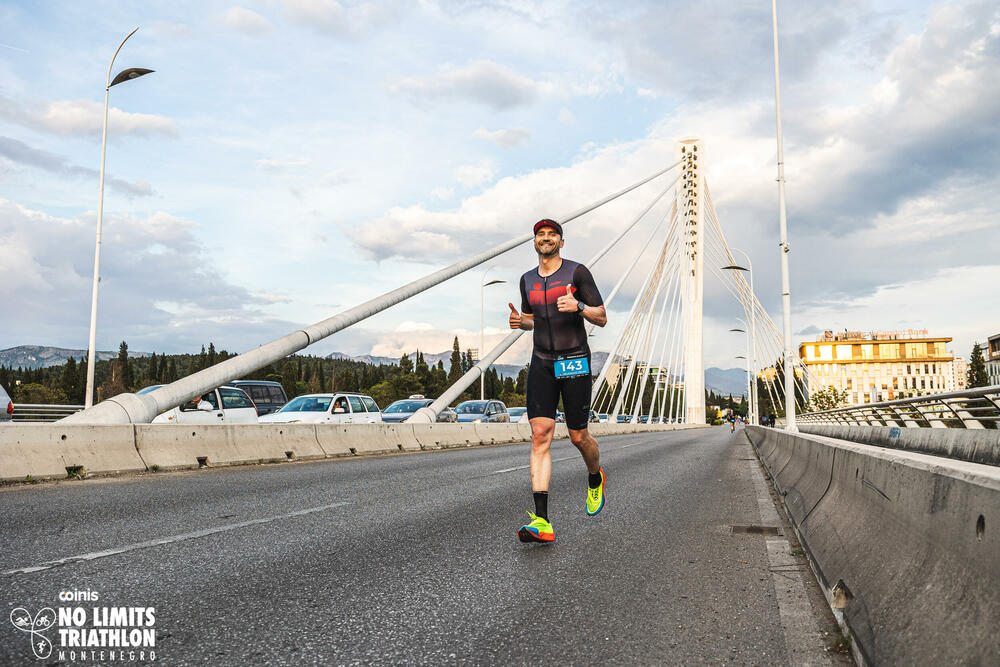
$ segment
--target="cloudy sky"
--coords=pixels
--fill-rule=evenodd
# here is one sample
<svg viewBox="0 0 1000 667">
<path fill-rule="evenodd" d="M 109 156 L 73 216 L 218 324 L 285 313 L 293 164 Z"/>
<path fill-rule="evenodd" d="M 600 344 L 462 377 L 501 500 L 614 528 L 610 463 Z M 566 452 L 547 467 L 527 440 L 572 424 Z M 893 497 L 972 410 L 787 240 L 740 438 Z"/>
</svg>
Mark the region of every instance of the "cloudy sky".
<svg viewBox="0 0 1000 667">
<path fill-rule="evenodd" d="M 559 2 L 262 0 L 258 2 L 4 2 L 0 7 L 0 259 L 0 348 L 24 344 L 87 347 L 104 84 L 114 46 L 136 25 L 114 68 L 148 67 L 156 73 L 111 89 L 98 347 L 113 350 L 123 338 L 133 350 L 183 352 L 213 340 L 217 347 L 239 352 L 341 311 L 526 230 L 539 217 L 559 217 L 670 164 L 676 139 L 694 133 L 706 142 L 706 173 L 729 242 L 753 256 L 758 296 L 781 327 L 770 2 Z M 924 328 L 954 338 L 954 351 L 966 357 L 973 342 L 999 332 L 1000 232 L 1000 9 L 995 2 L 848 1 L 779 4 L 793 316 L 797 342 L 825 329 Z M 481 271 L 476 270 L 315 345 L 310 352 L 385 353 L 446 350 L 457 333 L 465 346 L 478 347 Z M 584 261 L 656 194 L 655 183 L 568 226 L 564 255 Z M 706 284 L 706 365 L 736 366 L 743 344 L 726 332 L 740 313 L 734 300 L 710 278 Z M 536 261 L 529 246 L 500 257 L 490 275 L 508 282 L 487 289 L 487 333 L 496 341 L 505 333 L 507 302 L 515 299 L 517 277 Z M 593 268 L 606 294 L 647 233 L 640 227 L 626 249 Z M 625 290 L 595 348 L 609 347 L 638 284 Z M 502 361 L 523 361 L 528 349 L 521 344 Z"/>
</svg>

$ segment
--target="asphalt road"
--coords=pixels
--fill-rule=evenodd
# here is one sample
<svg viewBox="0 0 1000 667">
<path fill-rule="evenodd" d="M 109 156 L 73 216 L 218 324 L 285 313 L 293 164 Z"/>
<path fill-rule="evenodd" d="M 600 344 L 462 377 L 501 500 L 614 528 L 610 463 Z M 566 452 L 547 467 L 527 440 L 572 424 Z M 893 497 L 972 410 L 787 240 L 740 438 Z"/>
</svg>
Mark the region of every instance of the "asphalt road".
<svg viewBox="0 0 1000 667">
<path fill-rule="evenodd" d="M 17 606 L 34 612 L 44 607 L 154 607 L 157 661 L 166 664 L 458 663 L 571 664 L 784 664 L 787 651 L 762 536 L 730 534 L 729 525 L 761 522 L 747 460 L 750 450 L 724 428 L 601 438 L 602 462 L 607 473 L 607 505 L 596 518 L 585 515 L 586 470 L 569 442 L 555 443 L 550 515 L 558 538 L 554 545 L 524 545 L 514 535 L 531 505 L 526 444 L 372 458 L 219 469 L 0 489 L 0 589 L 6 615 Z M 32 655 L 28 634 L 0 618 L 0 664 L 57 664 L 59 646 L 43 663 Z M 59 602 L 62 591 L 97 592 L 100 601 Z"/>
</svg>

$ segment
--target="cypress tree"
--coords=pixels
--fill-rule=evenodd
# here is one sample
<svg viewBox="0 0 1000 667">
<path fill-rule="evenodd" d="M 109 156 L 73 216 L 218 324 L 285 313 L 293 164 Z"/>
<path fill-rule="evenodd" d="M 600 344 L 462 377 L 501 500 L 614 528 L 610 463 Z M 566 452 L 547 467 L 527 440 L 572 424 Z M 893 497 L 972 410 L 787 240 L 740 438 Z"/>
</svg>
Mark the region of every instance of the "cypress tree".
<svg viewBox="0 0 1000 667">
<path fill-rule="evenodd" d="M 980 344 L 976 341 L 971 353 L 967 373 L 967 387 L 972 388 L 988 386 L 988 376 L 986 370 L 984 356 Z"/>
<path fill-rule="evenodd" d="M 463 356 L 460 350 L 458 339 L 456 335 L 453 343 L 453 347 L 450 360 L 450 369 L 448 373 L 448 386 L 454 384 L 464 374 L 463 367 Z"/>
<path fill-rule="evenodd" d="M 76 401 L 76 393 L 78 373 L 77 372 L 77 365 L 74 358 L 71 355 L 64 366 L 60 381 L 60 386 L 66 396 L 68 401 L 72 403 Z"/>
</svg>

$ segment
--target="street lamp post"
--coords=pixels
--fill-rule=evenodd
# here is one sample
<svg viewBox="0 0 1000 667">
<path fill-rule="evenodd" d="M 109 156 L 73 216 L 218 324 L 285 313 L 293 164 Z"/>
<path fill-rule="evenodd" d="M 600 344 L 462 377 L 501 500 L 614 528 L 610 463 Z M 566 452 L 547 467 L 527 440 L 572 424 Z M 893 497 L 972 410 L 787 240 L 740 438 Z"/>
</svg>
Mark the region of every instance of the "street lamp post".
<svg viewBox="0 0 1000 667">
<path fill-rule="evenodd" d="M 736 328 L 728 330 L 731 332 L 742 332 L 747 334 L 747 356 L 738 356 L 735 358 L 742 358 L 746 359 L 747 365 L 747 403 L 748 421 L 751 425 L 755 423 L 752 413 L 756 409 L 751 399 L 751 371 L 750 348 L 750 341 L 748 332 L 744 329 Z M 736 319 L 741 322 L 746 326 L 746 322 L 739 318 Z"/>
<path fill-rule="evenodd" d="M 102 226 L 106 153 L 107 133 L 109 109 L 109 95 L 110 87 L 152 72 L 153 70 L 138 68 L 130 68 L 122 71 L 111 81 L 111 73 L 114 62 L 122 46 L 138 30 L 138 26 L 124 38 L 116 49 L 109 65 L 106 82 L 102 142 L 101 164 L 99 182 L 99 201 L 96 236 L 94 268 L 92 291 L 92 303 L 89 334 L 87 380 L 85 399 L 85 409 L 93 406 L 97 309 Z"/>
<path fill-rule="evenodd" d="M 479 353 L 479 357 L 481 360 L 484 349 L 485 311 L 485 287 L 496 284 L 504 283 L 507 281 L 498 279 L 486 283 L 486 278 L 489 271 L 496 267 L 492 265 L 484 271 L 481 281 L 481 337 Z M 480 374 L 480 400 L 484 400 L 484 386 L 485 368 Z"/>
<path fill-rule="evenodd" d="M 748 334 L 750 338 L 749 364 L 751 377 L 755 377 L 756 369 L 755 352 L 756 354 L 755 319 L 756 302 L 755 295 L 752 262 L 748 253 L 738 248 L 732 249 L 742 254 L 746 259 L 748 268 L 737 265 L 731 265 L 723 267 L 723 269 L 746 271 L 749 275 L 749 284 L 751 297 L 749 308 L 749 325 Z M 757 410 L 756 383 L 754 382 L 748 399 L 752 407 L 754 416 L 753 419 L 757 419 Z M 756 421 L 751 421 L 752 425 Z"/>
<path fill-rule="evenodd" d="M 785 201 L 783 150 L 778 42 L 776 0 L 772 0 L 772 17 L 774 46 L 773 51 L 774 59 L 776 111 L 777 162 L 777 178 L 779 189 L 779 215 L 781 262 L 784 352 L 784 370 L 786 431 L 797 432 L 795 416 L 795 382 L 793 365 L 790 311 L 790 285 L 788 255 L 790 249 L 787 240 L 787 223 Z"/>
</svg>

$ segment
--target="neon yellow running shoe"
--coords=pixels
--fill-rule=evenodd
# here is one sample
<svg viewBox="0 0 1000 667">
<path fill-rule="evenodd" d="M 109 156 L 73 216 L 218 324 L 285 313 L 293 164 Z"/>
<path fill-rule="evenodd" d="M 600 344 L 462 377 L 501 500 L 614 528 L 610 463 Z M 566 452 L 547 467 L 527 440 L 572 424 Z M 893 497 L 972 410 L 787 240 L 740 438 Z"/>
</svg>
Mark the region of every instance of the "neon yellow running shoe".
<svg viewBox="0 0 1000 667">
<path fill-rule="evenodd" d="M 530 523 L 522 526 L 517 530 L 518 539 L 522 542 L 537 542 L 550 543 L 555 541 L 554 529 L 548 520 L 537 516 L 533 513 L 529 511 L 527 512 L 532 519 Z"/>
<path fill-rule="evenodd" d="M 601 511 L 605 502 L 604 492 L 605 486 L 605 474 L 602 467 L 600 468 L 601 482 L 599 486 L 595 488 L 588 488 L 587 501 L 587 514 L 593 516 Z"/>
</svg>

